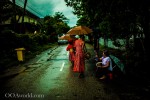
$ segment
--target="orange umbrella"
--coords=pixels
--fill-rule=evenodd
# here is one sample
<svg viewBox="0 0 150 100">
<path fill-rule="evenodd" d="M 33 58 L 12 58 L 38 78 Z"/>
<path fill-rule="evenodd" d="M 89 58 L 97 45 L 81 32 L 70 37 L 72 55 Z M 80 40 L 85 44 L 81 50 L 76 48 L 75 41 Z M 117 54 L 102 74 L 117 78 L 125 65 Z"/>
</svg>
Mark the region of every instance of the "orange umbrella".
<svg viewBox="0 0 150 100">
<path fill-rule="evenodd" d="M 64 35 L 60 37 L 59 38 L 59 39 L 64 40 L 72 40 L 72 39 L 69 34 L 65 34 L 67 35 Z"/>
<path fill-rule="evenodd" d="M 67 34 L 74 35 L 85 35 L 93 32 L 92 31 L 90 28 L 89 28 L 85 26 L 77 26 L 73 28 L 68 31 Z"/>
</svg>

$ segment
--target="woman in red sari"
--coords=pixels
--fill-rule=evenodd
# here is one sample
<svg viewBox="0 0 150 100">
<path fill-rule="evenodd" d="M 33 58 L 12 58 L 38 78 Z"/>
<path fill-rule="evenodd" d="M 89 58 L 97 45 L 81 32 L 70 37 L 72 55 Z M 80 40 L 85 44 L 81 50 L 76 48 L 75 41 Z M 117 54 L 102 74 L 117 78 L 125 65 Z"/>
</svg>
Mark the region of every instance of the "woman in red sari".
<svg viewBox="0 0 150 100">
<path fill-rule="evenodd" d="M 84 40 L 84 35 L 81 35 L 79 39 L 76 40 L 74 44 L 75 50 L 76 52 L 75 53 L 74 66 L 73 71 L 75 72 L 79 72 L 79 74 L 80 72 L 79 77 L 84 77 L 85 65 L 84 50 L 85 43 Z"/>
</svg>

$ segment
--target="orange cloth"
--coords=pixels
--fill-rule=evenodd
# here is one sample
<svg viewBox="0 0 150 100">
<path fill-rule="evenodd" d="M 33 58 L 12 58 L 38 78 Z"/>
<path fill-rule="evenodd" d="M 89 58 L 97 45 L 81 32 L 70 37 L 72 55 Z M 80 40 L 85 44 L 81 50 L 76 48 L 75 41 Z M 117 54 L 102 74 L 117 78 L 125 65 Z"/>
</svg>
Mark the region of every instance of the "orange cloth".
<svg viewBox="0 0 150 100">
<path fill-rule="evenodd" d="M 75 57 L 73 49 L 73 45 L 69 44 L 68 45 L 66 49 L 68 52 L 69 50 L 69 59 L 70 61 L 74 61 L 74 55 Z"/>
<path fill-rule="evenodd" d="M 74 47 L 76 48 L 76 52 L 74 62 L 74 66 L 73 71 L 76 72 L 81 72 L 79 73 L 84 72 L 85 68 L 85 62 L 83 48 L 82 48 L 84 44 L 85 43 L 81 40 L 79 39 L 75 41 Z"/>
</svg>

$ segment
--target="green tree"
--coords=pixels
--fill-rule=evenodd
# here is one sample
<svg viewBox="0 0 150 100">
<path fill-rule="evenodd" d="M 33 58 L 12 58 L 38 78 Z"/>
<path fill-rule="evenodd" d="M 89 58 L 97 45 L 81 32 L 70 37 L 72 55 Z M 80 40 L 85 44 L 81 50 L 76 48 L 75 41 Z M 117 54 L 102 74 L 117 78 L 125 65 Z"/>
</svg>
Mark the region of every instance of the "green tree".
<svg viewBox="0 0 150 100">
<path fill-rule="evenodd" d="M 54 42 L 57 42 L 55 41 L 59 38 L 57 38 L 59 34 L 66 33 L 70 28 L 67 23 L 68 23 L 68 19 L 63 15 L 64 14 L 60 12 L 56 12 L 53 16 L 45 16 L 44 19 L 43 27 L 43 31 L 45 34 L 50 36 L 50 40 Z"/>
<path fill-rule="evenodd" d="M 86 20 L 84 21 L 88 21 L 89 25 L 91 25 L 95 27 L 99 26 L 101 29 L 99 30 L 106 30 L 101 28 L 103 28 L 108 27 L 109 31 L 110 37 L 107 38 L 111 38 L 114 40 L 118 38 L 123 38 L 127 39 L 128 42 L 131 35 L 137 36 L 136 35 L 140 34 L 137 32 L 142 30 L 141 29 L 143 30 L 143 34 L 145 35 L 144 41 L 146 41 L 143 43 L 146 43 L 149 41 L 150 37 L 148 33 L 150 32 L 149 29 L 150 7 L 148 1 L 149 0 L 142 0 L 138 1 L 132 0 L 97 0 L 65 0 L 67 6 L 73 7 L 74 11 L 74 15 L 75 13 L 79 18 L 83 18 L 84 17 L 90 20 Z M 145 44 L 143 45 L 146 47 L 147 51 L 149 51 L 148 46 Z M 100 27 L 103 25 L 104 25 L 105 22 L 105 27 Z M 77 21 L 80 22 L 81 25 L 81 21 Z M 140 28 L 137 27 L 141 26 L 140 27 Z"/>
</svg>

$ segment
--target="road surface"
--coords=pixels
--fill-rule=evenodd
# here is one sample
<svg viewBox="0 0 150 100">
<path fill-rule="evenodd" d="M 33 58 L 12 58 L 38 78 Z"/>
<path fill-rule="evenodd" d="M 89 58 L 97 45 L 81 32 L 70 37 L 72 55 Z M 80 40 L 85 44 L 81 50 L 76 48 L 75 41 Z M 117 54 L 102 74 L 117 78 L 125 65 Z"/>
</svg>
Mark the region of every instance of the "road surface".
<svg viewBox="0 0 150 100">
<path fill-rule="evenodd" d="M 6 99 L 22 99 L 26 100 L 30 99 L 39 100 L 144 100 L 134 94 L 130 93 L 129 91 L 125 92 L 126 94 L 120 93 L 117 91 L 122 91 L 117 89 L 124 87 L 123 86 L 121 83 L 117 84 L 107 82 L 99 81 L 95 76 L 95 63 L 93 59 L 87 60 L 85 66 L 86 66 L 85 77 L 83 78 L 78 78 L 78 73 L 74 73 L 72 70 L 71 64 L 68 59 L 68 53 L 66 50 L 66 46 L 68 45 L 61 45 L 59 46 L 54 46 L 54 47 L 47 50 L 38 55 L 33 59 L 22 65 L 27 69 L 23 71 L 23 72 L 19 74 L 0 81 L 1 83 L 1 97 L 3 100 Z M 92 57 L 94 57 L 93 52 L 92 46 L 88 44 L 87 43 L 87 48 L 90 53 L 91 51 Z M 123 88 L 129 90 L 127 87 L 131 87 L 129 85 Z M 115 87 L 117 86 L 118 88 Z"/>
</svg>

